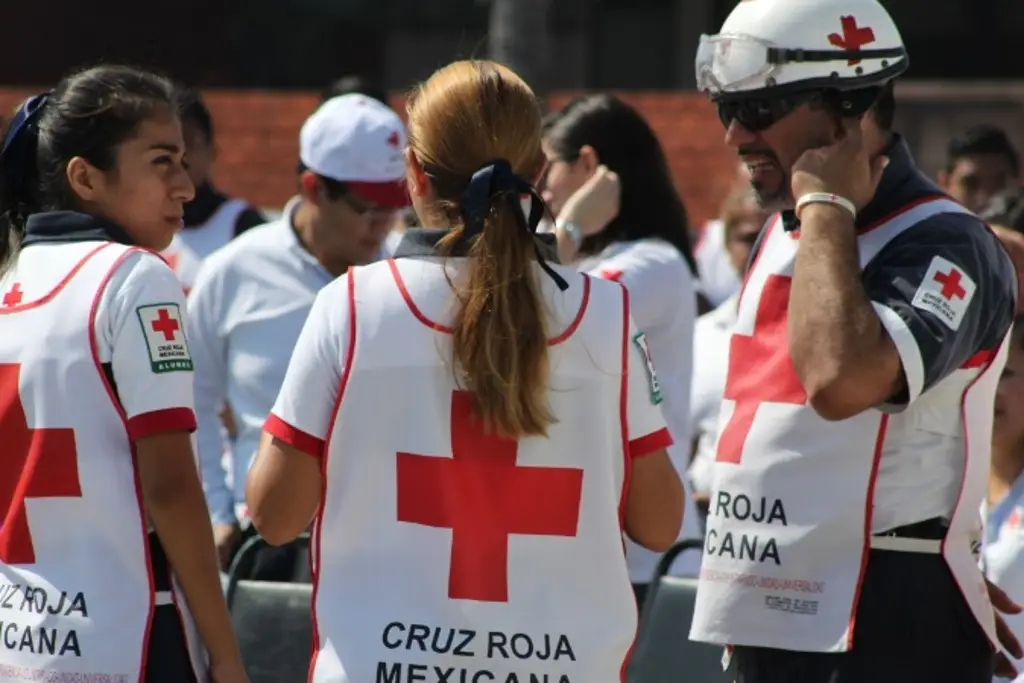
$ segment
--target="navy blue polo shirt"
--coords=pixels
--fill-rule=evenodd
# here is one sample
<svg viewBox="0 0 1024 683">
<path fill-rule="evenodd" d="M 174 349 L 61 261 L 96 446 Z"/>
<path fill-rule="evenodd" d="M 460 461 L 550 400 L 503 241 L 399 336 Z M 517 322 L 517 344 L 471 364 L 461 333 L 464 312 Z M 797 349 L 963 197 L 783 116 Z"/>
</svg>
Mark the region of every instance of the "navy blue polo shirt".
<svg viewBox="0 0 1024 683">
<path fill-rule="evenodd" d="M 448 230 L 427 228 L 409 228 L 404 233 L 393 254 L 394 258 L 400 258 L 422 256 L 437 256 L 441 255 L 437 245 L 448 234 Z M 539 233 L 532 236 L 539 249 L 539 253 L 546 261 L 558 263 L 556 238 L 554 234 L 548 233 Z M 452 256 L 466 256 L 470 242 L 463 244 L 457 244 L 451 251 Z"/>
<path fill-rule="evenodd" d="M 128 245 L 135 243 L 125 230 L 114 224 L 91 215 L 72 211 L 56 211 L 31 214 L 26 221 L 25 232 L 21 241 L 23 247 L 39 244 L 90 241 L 112 241 Z"/>
<path fill-rule="evenodd" d="M 967 213 L 939 213 L 923 219 L 887 243 L 863 271 L 862 280 L 868 299 L 886 306 L 898 314 L 912 333 L 921 355 L 924 373 L 922 392 L 926 391 L 977 354 L 996 350 L 1012 324 L 1016 298 L 1016 272 L 1011 260 L 992 231 L 975 215 Z M 883 153 L 890 159 L 874 197 L 859 213 L 855 221 L 858 230 L 874 225 L 921 199 L 945 197 L 943 191 L 918 169 L 903 138 L 895 133 Z M 915 294 L 929 271 L 935 257 L 940 257 L 958 267 L 977 286 L 958 326 L 954 330 L 931 311 L 913 305 Z M 798 226 L 792 211 L 782 213 L 787 230 Z M 894 404 L 906 404 L 906 392 L 890 401 Z"/>
</svg>

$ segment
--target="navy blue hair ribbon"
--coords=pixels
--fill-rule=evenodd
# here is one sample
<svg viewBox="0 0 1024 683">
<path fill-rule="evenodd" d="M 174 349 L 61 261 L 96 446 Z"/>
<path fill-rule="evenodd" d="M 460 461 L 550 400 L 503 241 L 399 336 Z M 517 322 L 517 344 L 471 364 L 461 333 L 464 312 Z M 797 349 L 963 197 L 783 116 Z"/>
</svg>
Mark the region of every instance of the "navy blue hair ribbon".
<svg viewBox="0 0 1024 683">
<path fill-rule="evenodd" d="M 36 157 L 38 145 L 38 132 L 37 121 L 49 97 L 49 92 L 31 97 L 20 105 L 12 119 L 3 140 L 3 145 L 0 149 L 0 166 L 3 170 L 2 194 L 5 207 L 4 212 L 7 221 L 21 222 L 31 210 L 37 180 Z"/>
<path fill-rule="evenodd" d="M 36 140 L 38 132 L 34 127 L 49 97 L 49 91 L 32 97 L 27 100 L 18 108 L 7 130 L 0 153 L 0 161 L 6 161 L 13 155 L 21 156 L 17 154 L 21 149 L 20 141 L 27 139 L 27 134 L 31 134 Z"/>
<path fill-rule="evenodd" d="M 515 199 L 517 207 L 520 195 L 530 196 L 531 205 L 529 215 L 521 225 L 531 236 L 535 234 L 544 213 L 544 205 L 536 191 L 529 182 L 514 173 L 509 162 L 504 159 L 498 159 L 482 167 L 474 173 L 467 187 L 461 195 L 460 207 L 464 225 L 463 238 L 470 238 L 480 234 L 484 230 L 485 219 L 496 196 L 503 195 L 511 195 Z M 534 244 L 540 266 L 556 283 L 560 290 L 564 291 L 568 289 L 568 283 L 549 266 L 541 253 L 539 245 Z M 517 213 L 517 218 L 522 218 L 521 214 Z"/>
</svg>

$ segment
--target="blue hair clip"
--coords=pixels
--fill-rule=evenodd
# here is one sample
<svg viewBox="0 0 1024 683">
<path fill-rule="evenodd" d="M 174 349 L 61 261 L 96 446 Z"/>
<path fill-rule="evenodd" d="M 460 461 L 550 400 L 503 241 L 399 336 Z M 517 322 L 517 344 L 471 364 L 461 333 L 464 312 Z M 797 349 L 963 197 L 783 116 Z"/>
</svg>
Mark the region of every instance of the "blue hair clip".
<svg viewBox="0 0 1024 683">
<path fill-rule="evenodd" d="M 529 182 L 514 173 L 509 162 L 504 159 L 498 159 L 484 166 L 474 173 L 466 189 L 461 196 L 461 207 L 465 228 L 464 236 L 468 237 L 478 234 L 482 231 L 485 218 L 491 203 L 491 198 L 497 194 L 505 192 L 521 195 L 526 194 L 531 197 L 531 208 L 526 227 L 531 233 L 535 232 L 543 216 L 543 204 Z"/>
<path fill-rule="evenodd" d="M 535 234 L 544 212 L 544 205 L 536 191 L 529 182 L 514 173 L 509 162 L 504 159 L 499 159 L 484 166 L 474 173 L 466 189 L 461 196 L 461 209 L 464 225 L 463 238 L 469 238 L 482 232 L 486 215 L 490 207 L 492 197 L 501 193 L 514 193 L 517 197 L 525 194 L 530 197 L 531 207 L 525 226 L 530 234 Z M 568 283 L 549 266 L 543 257 L 539 245 L 535 244 L 535 250 L 540 266 L 563 292 L 568 289 Z"/>
<path fill-rule="evenodd" d="M 50 93 L 46 92 L 32 97 L 25 101 L 17 110 L 7 130 L 0 153 L 0 159 L 7 157 L 11 148 L 35 122 L 49 98 Z"/>
</svg>

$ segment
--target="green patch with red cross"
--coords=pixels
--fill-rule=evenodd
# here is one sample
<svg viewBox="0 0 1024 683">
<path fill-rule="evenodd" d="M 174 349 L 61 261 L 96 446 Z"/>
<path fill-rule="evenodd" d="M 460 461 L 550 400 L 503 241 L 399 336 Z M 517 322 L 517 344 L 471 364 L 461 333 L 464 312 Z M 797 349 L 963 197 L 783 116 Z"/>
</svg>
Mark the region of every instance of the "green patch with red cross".
<svg viewBox="0 0 1024 683">
<path fill-rule="evenodd" d="M 186 339 L 178 303 L 159 303 L 137 307 L 136 312 L 144 334 L 153 373 L 161 373 L 194 370 Z"/>
</svg>

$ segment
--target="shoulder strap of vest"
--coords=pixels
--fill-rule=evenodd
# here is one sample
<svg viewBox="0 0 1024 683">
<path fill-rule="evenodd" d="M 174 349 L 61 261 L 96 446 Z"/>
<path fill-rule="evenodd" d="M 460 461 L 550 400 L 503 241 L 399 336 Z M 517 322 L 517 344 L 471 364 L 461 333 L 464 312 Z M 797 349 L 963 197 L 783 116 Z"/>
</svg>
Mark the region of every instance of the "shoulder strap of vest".
<svg viewBox="0 0 1024 683">
<path fill-rule="evenodd" d="M 938 214 L 971 214 L 969 210 L 947 197 L 939 196 L 909 204 L 898 211 L 888 216 L 873 226 L 868 226 L 859 239 L 862 267 L 877 255 L 886 244 L 906 230 Z"/>
<path fill-rule="evenodd" d="M 744 273 L 741 274 L 741 279 L 744 277 L 746 272 L 750 270 L 755 261 L 764 241 L 770 233 L 776 221 L 781 219 L 780 214 L 776 213 L 768 217 L 757 236 L 752 247 L 744 268 Z M 724 243 L 724 228 L 723 226 L 723 245 Z"/>
</svg>

